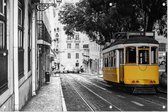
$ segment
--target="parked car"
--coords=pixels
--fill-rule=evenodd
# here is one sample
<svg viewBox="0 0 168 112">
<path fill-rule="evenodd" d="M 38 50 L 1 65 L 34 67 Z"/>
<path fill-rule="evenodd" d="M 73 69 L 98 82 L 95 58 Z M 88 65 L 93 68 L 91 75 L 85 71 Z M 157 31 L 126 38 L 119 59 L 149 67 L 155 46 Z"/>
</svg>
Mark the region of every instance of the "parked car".
<svg viewBox="0 0 168 112">
<path fill-rule="evenodd" d="M 74 73 L 80 73 L 80 68 L 78 67 L 74 67 L 74 71 L 73 69 Z"/>
<path fill-rule="evenodd" d="M 74 68 L 71 66 L 69 66 L 65 68 L 65 71 L 68 73 L 74 73 Z"/>
</svg>

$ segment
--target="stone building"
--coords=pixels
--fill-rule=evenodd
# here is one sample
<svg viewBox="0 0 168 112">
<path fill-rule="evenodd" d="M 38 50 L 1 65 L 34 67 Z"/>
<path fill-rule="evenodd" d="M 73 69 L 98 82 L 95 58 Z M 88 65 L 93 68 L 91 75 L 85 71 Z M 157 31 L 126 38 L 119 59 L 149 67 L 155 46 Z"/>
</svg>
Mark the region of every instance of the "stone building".
<svg viewBox="0 0 168 112">
<path fill-rule="evenodd" d="M 42 19 L 42 21 L 37 18 L 38 12 L 36 7 L 40 0 L 0 0 L 0 111 L 16 111 L 20 110 L 31 97 L 36 94 L 36 92 L 40 87 L 44 81 L 41 77 L 45 77 L 42 71 L 49 71 L 49 65 L 51 36 L 50 29 L 49 21 L 47 21 L 47 16 Z M 44 62 L 41 62 L 45 59 L 48 59 Z"/>
</svg>

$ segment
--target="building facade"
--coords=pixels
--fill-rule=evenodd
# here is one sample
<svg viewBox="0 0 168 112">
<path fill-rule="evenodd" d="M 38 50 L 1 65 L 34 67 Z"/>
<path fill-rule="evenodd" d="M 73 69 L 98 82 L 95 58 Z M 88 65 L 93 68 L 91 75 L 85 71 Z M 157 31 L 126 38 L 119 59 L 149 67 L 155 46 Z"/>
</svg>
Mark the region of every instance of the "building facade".
<svg viewBox="0 0 168 112">
<path fill-rule="evenodd" d="M 94 41 L 90 41 L 89 45 L 90 45 L 89 51 L 90 49 L 89 56 L 90 56 L 89 61 L 89 65 L 90 69 L 89 73 L 96 74 L 102 74 L 102 56 L 101 52 L 102 48 L 101 45 L 98 44 Z"/>
<path fill-rule="evenodd" d="M 82 56 L 83 50 L 82 36 L 81 38 L 82 35 L 79 34 L 81 33 L 75 33 L 75 35 L 73 36 L 61 35 L 64 37 L 59 41 L 61 41 L 60 46 L 61 46 L 60 51 L 61 52 L 60 55 L 60 62 L 61 66 L 68 70 L 73 69 L 79 69 L 83 64 L 83 54 Z"/>
<path fill-rule="evenodd" d="M 158 35 L 157 31 L 156 33 L 155 31 L 155 38 L 159 43 L 159 56 L 165 56 L 166 54 L 166 48 L 167 42 L 167 38 L 162 35 Z"/>
<path fill-rule="evenodd" d="M 55 13 L 54 33 L 54 37 L 52 43 L 52 51 L 55 55 L 55 58 L 53 62 L 52 66 L 55 66 L 57 70 L 61 72 L 64 70 L 70 70 L 82 67 L 86 73 L 96 73 L 100 74 L 102 70 L 102 61 L 101 50 L 100 45 L 99 45 L 94 41 L 89 40 L 89 38 L 86 34 L 78 32 L 76 32 L 75 31 L 74 36 L 70 36 L 66 35 L 64 30 L 63 29 L 64 25 L 61 24 L 58 20 L 59 17 L 58 14 L 60 8 L 58 7 Z M 63 0 L 61 5 L 71 2 L 72 3 L 78 2 L 75 0 L 76 1 Z"/>
<path fill-rule="evenodd" d="M 49 58 L 51 38 L 50 29 L 49 25 L 46 22 L 47 15 L 43 22 L 39 22 L 37 18 L 38 12 L 36 9 L 36 3 L 40 3 L 40 0 L 0 0 L 0 111 L 9 111 L 20 110 L 33 95 L 36 95 L 36 91 L 40 88 L 41 74 L 41 70 L 47 71 L 50 69 L 46 67 L 48 67 L 49 61 L 44 63 L 40 64 L 40 59 L 43 60 Z M 41 64 L 43 67 L 39 68 Z M 41 30 L 36 30 L 39 28 Z"/>
<path fill-rule="evenodd" d="M 56 7 L 58 8 L 52 10 L 54 11 L 53 14 L 53 21 L 52 19 L 53 23 L 52 25 L 53 29 L 52 43 L 51 50 L 52 54 L 53 52 L 54 57 L 54 61 L 52 62 L 52 66 L 56 68 L 55 69 L 56 71 L 60 71 L 61 67 L 60 60 L 60 52 L 61 54 L 60 49 L 61 45 L 60 47 L 60 43 L 62 36 L 61 38 L 61 33 L 63 29 L 63 26 L 60 25 L 62 24 L 58 21 L 59 15 L 58 15 L 61 4 L 61 3 Z"/>
</svg>

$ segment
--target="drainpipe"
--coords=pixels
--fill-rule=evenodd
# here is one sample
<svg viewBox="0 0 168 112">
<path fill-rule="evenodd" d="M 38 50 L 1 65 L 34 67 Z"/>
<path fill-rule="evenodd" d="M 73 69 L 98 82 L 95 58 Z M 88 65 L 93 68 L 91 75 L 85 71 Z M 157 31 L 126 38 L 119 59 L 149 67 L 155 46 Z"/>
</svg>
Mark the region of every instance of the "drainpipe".
<svg viewBox="0 0 168 112">
<path fill-rule="evenodd" d="M 32 19 L 32 94 L 33 96 L 36 95 L 36 85 L 35 81 L 36 73 L 36 27 L 35 29 L 36 25 L 36 10 L 33 10 Z"/>
<path fill-rule="evenodd" d="M 15 102 L 14 106 L 15 111 L 18 111 L 19 109 L 19 81 L 18 66 L 18 0 L 14 0 L 13 3 L 14 1 L 13 6 L 13 15 L 14 13 L 13 20 L 13 26 L 14 42 L 14 86 Z"/>
</svg>

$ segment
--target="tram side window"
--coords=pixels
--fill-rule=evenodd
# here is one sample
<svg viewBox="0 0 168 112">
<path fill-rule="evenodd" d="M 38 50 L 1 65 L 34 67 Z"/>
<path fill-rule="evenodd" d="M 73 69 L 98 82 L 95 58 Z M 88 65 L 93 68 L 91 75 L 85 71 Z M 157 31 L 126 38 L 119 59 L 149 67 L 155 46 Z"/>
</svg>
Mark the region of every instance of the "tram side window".
<svg viewBox="0 0 168 112">
<path fill-rule="evenodd" d="M 105 67 L 105 55 L 103 53 L 103 67 Z"/>
<path fill-rule="evenodd" d="M 149 64 L 149 50 L 144 48 L 143 50 L 143 48 L 139 48 L 139 64 Z"/>
<path fill-rule="evenodd" d="M 116 65 L 116 53 L 117 52 L 113 51 L 114 55 L 113 53 L 113 67 L 117 66 Z"/>
<path fill-rule="evenodd" d="M 151 47 L 151 64 L 156 64 L 157 62 L 157 47 Z"/>
<path fill-rule="evenodd" d="M 105 67 L 108 67 L 108 56 L 106 59 Z"/>
<path fill-rule="evenodd" d="M 124 53 L 123 49 L 121 50 L 119 50 L 119 64 L 124 64 Z"/>
<path fill-rule="evenodd" d="M 108 67 L 111 67 L 111 58 L 110 60 L 111 53 L 109 51 L 108 56 Z"/>
<path fill-rule="evenodd" d="M 127 47 L 126 50 L 126 63 L 136 63 L 136 47 Z"/>
<path fill-rule="evenodd" d="M 111 50 L 110 60 L 111 66 L 112 68 L 113 66 L 113 54 Z"/>
<path fill-rule="evenodd" d="M 107 53 L 105 54 L 104 55 L 104 59 L 103 57 L 104 63 L 104 67 L 108 67 L 108 57 Z"/>
<path fill-rule="evenodd" d="M 104 67 L 106 67 L 106 53 L 105 55 L 104 53 L 103 58 Z"/>
</svg>

